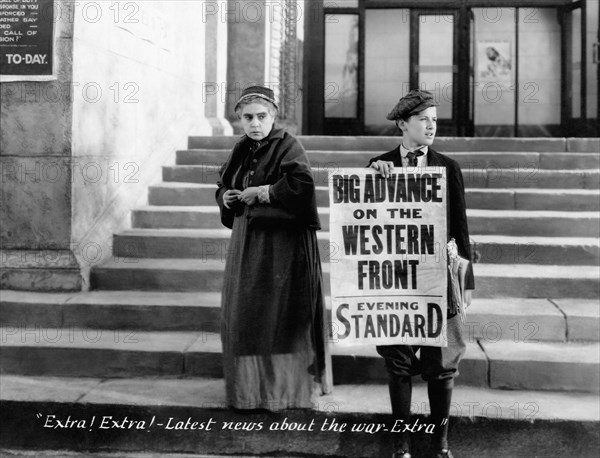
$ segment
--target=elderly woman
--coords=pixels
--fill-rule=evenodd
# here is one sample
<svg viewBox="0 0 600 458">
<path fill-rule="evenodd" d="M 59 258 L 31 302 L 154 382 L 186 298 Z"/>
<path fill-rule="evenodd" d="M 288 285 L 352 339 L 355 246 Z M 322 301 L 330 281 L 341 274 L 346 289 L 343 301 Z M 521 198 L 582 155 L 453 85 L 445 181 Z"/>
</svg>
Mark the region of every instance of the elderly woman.
<svg viewBox="0 0 600 458">
<path fill-rule="evenodd" d="M 317 389 L 328 390 L 325 375 L 325 332 L 321 269 L 316 233 L 320 226 L 316 205 L 314 181 L 307 156 L 302 146 L 292 135 L 273 126 L 278 110 L 272 89 L 254 85 L 244 90 L 235 107 L 245 134 L 235 146 L 221 170 L 216 199 L 220 209 L 222 223 L 232 229 L 222 292 L 222 315 L 221 336 L 223 345 L 224 373 L 228 405 L 240 409 L 263 409 L 312 408 Z"/>
</svg>

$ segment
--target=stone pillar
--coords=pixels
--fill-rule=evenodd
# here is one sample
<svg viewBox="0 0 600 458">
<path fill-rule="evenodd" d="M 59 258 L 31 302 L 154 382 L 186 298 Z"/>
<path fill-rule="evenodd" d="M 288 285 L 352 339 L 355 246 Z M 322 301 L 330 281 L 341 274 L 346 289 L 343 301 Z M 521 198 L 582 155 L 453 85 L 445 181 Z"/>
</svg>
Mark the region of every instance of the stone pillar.
<svg viewBox="0 0 600 458">
<path fill-rule="evenodd" d="M 293 132 L 297 131 L 295 113 L 299 90 L 296 84 L 297 58 L 296 26 L 298 21 L 302 21 L 302 9 L 295 0 L 276 2 L 269 0 L 261 0 L 249 2 L 241 0 L 228 0 L 227 6 L 224 12 L 228 25 L 228 42 L 229 54 L 226 95 L 226 115 L 237 133 L 241 133 L 238 119 L 233 110 L 235 102 L 245 87 L 254 84 L 264 84 L 272 89 L 280 103 L 280 111 L 277 123 L 278 127 L 284 127 Z"/>
<path fill-rule="evenodd" d="M 267 20 L 266 16 L 267 6 L 264 0 L 249 2 L 242 0 L 228 0 L 226 14 L 228 30 L 228 46 L 229 58 L 227 64 L 227 81 L 225 113 L 227 118 L 233 126 L 236 132 L 242 132 L 237 116 L 233 110 L 236 102 L 244 88 L 253 84 L 263 84 L 265 80 L 265 67 L 267 30 L 266 26 Z"/>
<path fill-rule="evenodd" d="M 233 130 L 230 124 L 225 118 L 225 108 L 227 80 L 227 63 L 228 59 L 227 52 L 227 21 L 223 11 L 227 6 L 227 1 L 206 3 L 204 18 L 206 30 L 205 35 L 206 39 L 205 46 L 205 81 L 203 89 L 206 104 L 205 109 L 206 117 L 212 128 L 212 135 L 233 135 Z"/>
<path fill-rule="evenodd" d="M 55 5 L 55 31 L 54 52 L 56 79 L 51 81 L 21 81 L 2 82 L 0 101 L 2 125 L 0 131 L 0 177 L 2 191 L 0 195 L 0 289 L 81 290 L 82 279 L 71 241 L 72 194 L 71 190 L 72 80 L 73 28 L 73 3 L 56 0 Z"/>
</svg>

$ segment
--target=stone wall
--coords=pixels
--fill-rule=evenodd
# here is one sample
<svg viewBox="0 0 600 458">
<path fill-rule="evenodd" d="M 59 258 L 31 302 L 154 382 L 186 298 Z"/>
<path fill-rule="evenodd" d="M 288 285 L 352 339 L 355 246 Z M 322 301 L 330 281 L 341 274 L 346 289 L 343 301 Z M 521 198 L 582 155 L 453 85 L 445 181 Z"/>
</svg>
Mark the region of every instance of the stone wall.
<svg viewBox="0 0 600 458">
<path fill-rule="evenodd" d="M 174 162 L 176 149 L 186 148 L 188 135 L 207 135 L 213 131 L 205 115 L 204 87 L 205 77 L 205 28 L 202 1 L 94 2 L 66 2 L 56 0 L 55 54 L 56 81 L 11 82 L 2 84 L 1 105 L 0 165 L 2 174 L 1 213 L 2 287 L 25 289 L 86 289 L 90 267 L 111 258 L 112 234 L 130 227 L 130 209 L 147 203 L 147 186 L 161 180 L 161 165 Z"/>
<path fill-rule="evenodd" d="M 193 1 L 163 2 L 122 2 L 119 14 L 107 4 L 102 6 L 101 19 L 94 23 L 80 15 L 75 22 L 73 80 L 82 90 L 76 91 L 73 106 L 73 164 L 72 241 L 78 248 L 75 253 L 84 271 L 111 256 L 112 234 L 130 227 L 130 209 L 147 203 L 147 186 L 161 180 L 161 165 L 174 163 L 175 150 L 186 148 L 188 134 L 203 135 L 212 133 L 205 116 L 203 95 L 205 44 L 205 25 L 202 19 L 202 2 Z"/>
<path fill-rule="evenodd" d="M 51 287 L 48 272 L 56 269 L 71 272 L 65 278 L 65 287 L 79 288 L 80 284 L 77 267 L 71 252 L 71 168 L 72 108 L 71 97 L 73 30 L 73 3 L 56 0 L 55 5 L 54 54 L 56 79 L 49 81 L 24 81 L 2 82 L 0 101 L 1 124 L 0 135 L 0 175 L 2 191 L 0 195 L 0 242 L 2 249 L 0 264 L 2 285 L 25 288 L 37 285 Z"/>
</svg>

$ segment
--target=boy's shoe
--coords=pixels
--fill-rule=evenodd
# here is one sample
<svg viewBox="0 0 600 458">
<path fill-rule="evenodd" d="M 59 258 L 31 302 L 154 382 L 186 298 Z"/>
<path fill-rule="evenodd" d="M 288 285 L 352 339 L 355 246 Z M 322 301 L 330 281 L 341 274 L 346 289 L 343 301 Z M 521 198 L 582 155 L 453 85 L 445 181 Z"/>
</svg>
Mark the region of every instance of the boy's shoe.
<svg viewBox="0 0 600 458">
<path fill-rule="evenodd" d="M 438 452 L 435 456 L 435 458 L 454 458 L 450 450 L 448 449 L 442 449 L 442 450 Z"/>
<path fill-rule="evenodd" d="M 393 453 L 392 458 L 411 458 L 412 456 L 409 452 L 402 449 L 398 449 Z"/>
</svg>

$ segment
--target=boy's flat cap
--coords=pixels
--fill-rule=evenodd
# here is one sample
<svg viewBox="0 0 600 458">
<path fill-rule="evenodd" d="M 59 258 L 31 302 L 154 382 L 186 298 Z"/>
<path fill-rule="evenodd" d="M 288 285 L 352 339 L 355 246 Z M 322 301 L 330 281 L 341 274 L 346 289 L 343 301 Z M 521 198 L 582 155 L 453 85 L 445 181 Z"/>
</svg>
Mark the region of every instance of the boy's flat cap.
<svg viewBox="0 0 600 458">
<path fill-rule="evenodd" d="M 403 97 L 399 101 L 386 118 L 393 121 L 402 119 L 406 119 L 412 115 L 424 110 L 430 107 L 439 105 L 435 102 L 432 92 L 416 89 L 409 92 Z"/>
</svg>

